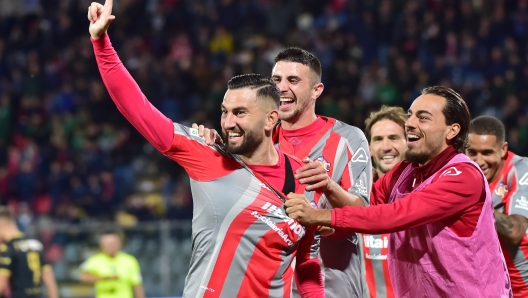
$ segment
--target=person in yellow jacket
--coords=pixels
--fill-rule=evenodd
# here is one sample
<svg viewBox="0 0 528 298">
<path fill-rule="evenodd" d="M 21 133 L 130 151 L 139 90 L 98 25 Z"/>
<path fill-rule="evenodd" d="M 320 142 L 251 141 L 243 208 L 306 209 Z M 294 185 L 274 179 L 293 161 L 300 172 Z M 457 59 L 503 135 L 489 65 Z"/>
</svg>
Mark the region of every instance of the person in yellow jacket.
<svg viewBox="0 0 528 298">
<path fill-rule="evenodd" d="M 115 230 L 108 230 L 101 235 L 100 240 L 100 245 L 101 251 L 87 259 L 81 266 L 81 272 L 80 281 L 87 283 L 93 283 L 95 286 L 95 298 L 131 298 L 135 296 L 137 298 L 145 298 L 139 264 L 134 256 L 128 254 L 120 251 L 122 244 L 121 234 Z"/>
</svg>

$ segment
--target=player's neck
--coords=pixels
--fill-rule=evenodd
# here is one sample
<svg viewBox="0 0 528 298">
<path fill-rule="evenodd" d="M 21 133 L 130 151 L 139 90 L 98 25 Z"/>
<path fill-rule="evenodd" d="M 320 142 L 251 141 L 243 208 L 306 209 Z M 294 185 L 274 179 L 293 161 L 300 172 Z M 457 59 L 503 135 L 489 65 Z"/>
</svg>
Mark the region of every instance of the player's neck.
<svg viewBox="0 0 528 298">
<path fill-rule="evenodd" d="M 277 151 L 273 145 L 271 138 L 269 138 L 264 140 L 260 146 L 250 155 L 240 155 L 241 159 L 247 164 L 254 165 L 276 165 L 279 160 L 279 156 Z"/>
<path fill-rule="evenodd" d="M 306 111 L 300 114 L 296 117 L 293 119 L 285 120 L 281 120 L 281 125 L 283 129 L 288 130 L 293 130 L 303 128 L 311 124 L 317 120 L 317 116 L 314 109 L 307 109 Z"/>
<path fill-rule="evenodd" d="M 378 179 L 380 179 L 386 174 L 378 169 L 376 169 L 376 171 Z"/>
</svg>

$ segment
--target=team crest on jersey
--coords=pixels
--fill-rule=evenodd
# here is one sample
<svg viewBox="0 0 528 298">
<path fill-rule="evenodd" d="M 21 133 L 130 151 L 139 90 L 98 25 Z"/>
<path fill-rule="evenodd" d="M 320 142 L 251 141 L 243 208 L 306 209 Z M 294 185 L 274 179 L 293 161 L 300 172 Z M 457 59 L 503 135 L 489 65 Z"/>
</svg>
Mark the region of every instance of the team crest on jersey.
<svg viewBox="0 0 528 298">
<path fill-rule="evenodd" d="M 502 199 L 503 199 L 506 194 L 509 191 L 508 186 L 501 182 L 497 188 L 495 189 L 494 193 Z"/>
<path fill-rule="evenodd" d="M 318 161 L 322 163 L 324 169 L 328 172 L 330 171 L 331 163 L 326 160 L 323 156 L 318 157 L 315 161 Z"/>
</svg>

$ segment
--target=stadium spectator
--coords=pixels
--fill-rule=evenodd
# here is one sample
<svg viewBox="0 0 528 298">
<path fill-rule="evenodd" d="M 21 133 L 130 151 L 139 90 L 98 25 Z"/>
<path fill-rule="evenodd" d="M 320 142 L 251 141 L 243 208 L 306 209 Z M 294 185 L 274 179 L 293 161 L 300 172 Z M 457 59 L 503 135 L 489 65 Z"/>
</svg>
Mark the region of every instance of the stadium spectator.
<svg viewBox="0 0 528 298">
<path fill-rule="evenodd" d="M 528 245 L 528 237 L 526 233 L 528 226 L 528 158 L 519 156 L 508 150 L 508 144 L 505 140 L 506 136 L 504 126 L 499 119 L 491 116 L 479 116 L 471 121 L 468 140 L 468 147 L 465 152 L 483 171 L 489 184 L 494 210 L 496 228 L 502 248 L 509 270 L 514 297 L 526 297 L 528 293 L 528 261 L 525 252 Z"/>
<path fill-rule="evenodd" d="M 403 160 L 407 148 L 405 132 L 405 124 L 407 116 L 404 110 L 399 107 L 393 107 L 383 106 L 380 110 L 371 113 L 369 117 L 365 121 L 365 135 L 369 141 L 372 160 L 375 166 L 373 177 L 374 182 L 381 178 L 396 165 Z M 365 298 L 390 298 L 395 297 L 394 294 L 388 270 L 388 245 L 389 234 L 361 234 L 360 241 L 362 265 L 364 272 L 363 278 L 366 282 Z"/>
<path fill-rule="evenodd" d="M 441 86 L 425 88 L 420 96 L 415 99 L 408 111 L 408 118 L 405 124 L 408 148 L 405 155 L 405 161 L 397 165 L 374 184 L 371 196 L 371 207 L 346 207 L 329 210 L 316 209 L 300 194 L 290 194 L 286 205 L 289 216 L 307 225 L 321 225 L 336 228 L 336 234 L 357 232 L 366 233 L 390 233 L 389 244 L 389 270 L 396 297 L 445 296 L 512 297 L 511 284 L 498 238 L 493 236 L 495 232 L 491 196 L 484 175 L 477 165 L 462 153 L 466 147 L 469 125 L 471 120 L 469 110 L 460 95 L 451 89 Z"/>
<path fill-rule="evenodd" d="M 128 13 L 131 17 L 121 18 L 110 30 L 115 32 L 114 45 L 148 97 L 166 116 L 183 123 L 199 122 L 213 126 L 219 123 L 218 107 L 224 92 L 223 82 L 238 73 L 270 73 L 275 55 L 286 46 L 300 46 L 321 56 L 324 66 L 325 91 L 316 109 L 317 113 L 360 127 L 371 110 L 378 110 L 382 100 L 376 94 L 389 99 L 381 81 L 386 76 L 398 91 L 394 105 L 407 108 L 423 87 L 442 83 L 457 89 L 466 100 L 473 115 L 490 114 L 502 120 L 507 127 L 509 148 L 522 156 L 528 156 L 528 127 L 527 122 L 528 92 L 521 87 L 528 79 L 526 1 L 381 1 L 368 5 L 356 0 L 319 2 L 292 0 L 287 5 L 261 0 L 216 2 L 139 0 L 121 5 L 116 10 Z M 2 204 L 15 204 L 23 191 L 37 217 L 43 214 L 36 211 L 37 200 L 52 200 L 54 207 L 39 211 L 52 214 L 71 203 L 72 189 L 67 181 L 73 176 L 79 177 L 81 185 L 86 188 L 88 175 L 102 176 L 103 170 L 112 173 L 115 189 L 110 214 L 94 214 L 92 209 L 80 208 L 81 219 L 109 219 L 124 207 L 126 198 L 137 190 L 138 181 L 146 179 L 154 181 L 164 173 L 169 173 L 175 181 L 185 176 L 184 170 L 172 170 L 159 161 L 164 158 L 149 146 L 110 105 L 93 62 L 93 54 L 83 37 L 85 7 L 76 2 L 65 1 L 34 0 L 27 10 L 23 1 L 14 5 L 9 1 L 1 1 L 0 9 L 0 141 L 7 146 L 0 146 L 0 200 Z M 51 185 L 41 178 L 27 191 L 18 186 L 20 164 L 28 158 L 33 153 L 33 163 L 24 176 L 51 177 L 53 161 L 60 164 L 62 178 Z M 213 55 L 209 50 L 209 43 L 220 25 L 235 40 L 231 54 Z M 85 149 L 98 154 L 97 163 L 91 166 L 83 155 Z M 509 102 L 517 102 L 517 109 L 505 109 Z M 245 26 L 233 26 L 234 18 Z M 411 35 L 417 27 L 422 35 Z M 40 130 L 34 130 L 38 123 L 44 124 Z M 509 94 L 509 101 L 498 100 Z M 25 92 L 21 86 L 33 86 Z M 130 18 L 140 16 L 141 22 Z M 159 212 L 157 219 L 166 216 Z M 32 80 L 30 70 L 36 74 Z M 29 140 L 36 145 L 27 146 Z M 33 96 L 35 90 L 43 91 Z"/>
<path fill-rule="evenodd" d="M 0 298 L 8 288 L 12 297 L 21 298 L 41 298 L 46 297 L 55 298 L 59 297 L 58 289 L 51 266 L 47 262 L 43 256 L 44 248 L 41 242 L 37 240 L 26 238 L 17 227 L 16 218 L 7 207 L 0 207 Z M 45 285 L 47 295 L 43 293 L 42 285 Z"/>
<path fill-rule="evenodd" d="M 116 298 L 146 298 L 143 288 L 140 268 L 139 264 L 135 257 L 121 251 L 122 243 L 122 234 L 116 230 L 107 230 L 102 233 L 100 237 L 100 245 L 101 251 L 87 259 L 81 266 L 81 273 L 80 278 L 81 282 L 94 284 L 95 297 Z"/>
<path fill-rule="evenodd" d="M 314 236 L 315 229 L 306 229 L 298 223 L 288 218 L 283 211 L 285 197 L 284 193 L 303 192 L 304 187 L 293 178 L 294 171 L 302 165 L 300 161 L 279 151 L 273 146 L 272 132 L 279 118 L 280 93 L 272 80 L 261 75 L 251 74 L 233 77 L 228 83 L 228 88 L 221 106 L 222 132 L 226 144 L 225 148 L 206 146 L 196 130 L 173 122 L 153 106 L 146 98 L 121 62 L 110 42 L 106 31 L 115 17 L 112 13 L 113 0 L 107 0 L 104 5 L 93 2 L 88 9 L 89 30 L 101 76 L 114 102 L 122 113 L 156 149 L 185 168 L 191 180 L 195 210 L 193 218 L 193 248 L 191 261 L 183 296 L 195 297 L 210 296 L 216 297 L 225 296 L 258 297 L 262 296 L 289 297 L 294 267 L 298 273 L 299 290 L 303 297 L 324 297 L 319 262 L 310 260 L 310 249 Z"/>
</svg>

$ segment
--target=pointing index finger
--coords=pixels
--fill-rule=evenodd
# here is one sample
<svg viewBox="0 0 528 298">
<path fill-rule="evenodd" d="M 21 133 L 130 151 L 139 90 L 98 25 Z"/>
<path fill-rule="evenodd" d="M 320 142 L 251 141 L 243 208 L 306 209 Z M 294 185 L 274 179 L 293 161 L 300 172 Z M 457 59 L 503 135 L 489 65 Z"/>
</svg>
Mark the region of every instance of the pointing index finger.
<svg viewBox="0 0 528 298">
<path fill-rule="evenodd" d="M 110 10 L 108 11 L 110 14 L 113 6 L 113 0 L 106 0 L 104 6 L 106 8 Z"/>
</svg>

